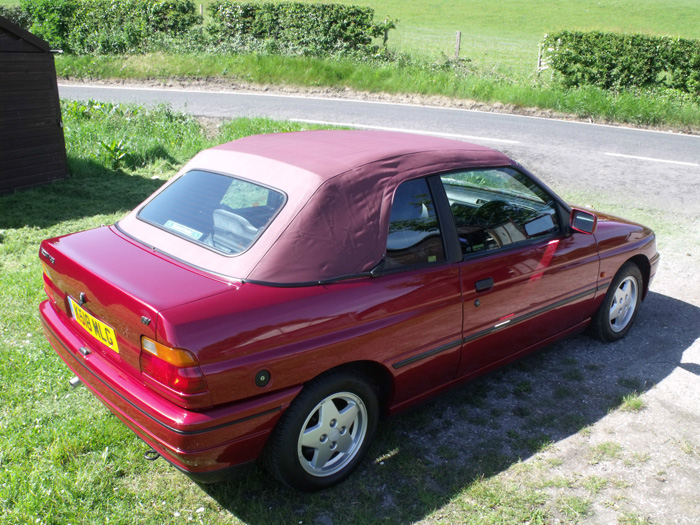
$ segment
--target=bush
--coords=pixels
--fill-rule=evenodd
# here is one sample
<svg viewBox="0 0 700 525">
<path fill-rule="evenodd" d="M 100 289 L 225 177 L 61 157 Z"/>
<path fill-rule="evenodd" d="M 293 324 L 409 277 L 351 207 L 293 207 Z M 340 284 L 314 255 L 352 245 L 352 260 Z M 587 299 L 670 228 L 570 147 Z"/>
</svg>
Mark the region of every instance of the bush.
<svg viewBox="0 0 700 525">
<path fill-rule="evenodd" d="M 244 47 L 264 47 L 272 51 L 317 56 L 345 54 L 377 54 L 380 48 L 372 43 L 374 38 L 385 36 L 388 31 L 395 27 L 393 22 L 388 20 L 375 24 L 373 20 L 374 12 L 373 8 L 332 4 L 308 4 L 295 2 L 283 3 L 247 3 L 228 0 L 221 0 L 210 5 L 209 10 L 214 22 L 206 29 L 219 44 L 236 43 Z"/>
<path fill-rule="evenodd" d="M 221 53 L 247 51 L 251 52 L 297 54 L 319 56 L 338 55 L 364 57 L 377 55 L 381 49 L 372 43 L 375 38 L 385 36 L 394 25 L 391 21 L 373 23 L 374 11 L 370 8 L 332 4 L 272 3 L 258 4 L 221 0 L 209 6 L 214 22 L 209 27 L 211 34 L 205 33 L 193 0 L 21 0 L 21 7 L 13 11 L 26 17 L 26 28 L 68 54 L 120 54 L 162 50 L 170 52 L 209 52 Z"/>
<path fill-rule="evenodd" d="M 0 16 L 4 17 L 21 27 L 28 30 L 32 24 L 31 18 L 27 12 L 20 6 L 4 6 L 0 5 Z"/>
<path fill-rule="evenodd" d="M 665 87 L 692 94 L 696 96 L 700 95 L 700 41 L 673 37 L 665 37 L 636 34 L 619 34 L 613 33 L 563 31 L 545 36 L 543 43 L 545 60 L 559 76 L 566 87 L 592 85 L 605 89 L 654 88 Z"/>
<path fill-rule="evenodd" d="M 151 37 L 161 34 L 178 35 L 186 32 L 195 25 L 201 23 L 201 19 L 196 13 L 196 6 L 192 0 L 22 0 L 22 7 L 32 19 L 31 32 L 49 42 L 52 47 L 61 48 L 67 53 L 80 54 L 116 54 L 129 52 L 142 51 Z"/>
</svg>

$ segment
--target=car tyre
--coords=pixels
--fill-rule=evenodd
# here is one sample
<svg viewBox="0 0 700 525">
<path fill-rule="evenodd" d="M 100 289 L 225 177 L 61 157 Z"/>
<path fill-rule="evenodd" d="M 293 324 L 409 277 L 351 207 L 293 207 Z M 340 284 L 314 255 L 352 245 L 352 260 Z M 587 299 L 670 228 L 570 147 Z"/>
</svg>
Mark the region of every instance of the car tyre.
<svg viewBox="0 0 700 525">
<path fill-rule="evenodd" d="M 629 331 L 635 320 L 641 301 L 643 286 L 643 280 L 641 272 L 638 266 L 632 262 L 627 262 L 621 268 L 613 279 L 602 303 L 592 320 L 591 327 L 591 333 L 597 338 L 605 342 L 612 342 L 622 339 Z"/>
<path fill-rule="evenodd" d="M 285 411 L 269 439 L 263 457 L 267 469 L 279 480 L 292 488 L 308 492 L 327 488 L 344 480 L 356 469 L 364 457 L 376 429 L 379 411 L 378 395 L 363 376 L 354 372 L 337 371 L 326 374 L 308 383 Z"/>
</svg>

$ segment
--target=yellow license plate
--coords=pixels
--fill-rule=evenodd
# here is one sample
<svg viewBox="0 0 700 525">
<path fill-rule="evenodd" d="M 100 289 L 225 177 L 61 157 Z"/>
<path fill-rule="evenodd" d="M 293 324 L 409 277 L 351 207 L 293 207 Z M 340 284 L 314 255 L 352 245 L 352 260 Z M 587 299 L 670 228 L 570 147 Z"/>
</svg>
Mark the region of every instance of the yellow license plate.
<svg viewBox="0 0 700 525">
<path fill-rule="evenodd" d="M 74 318 L 85 330 L 97 340 L 104 344 L 116 352 L 119 353 L 116 337 L 114 330 L 110 327 L 81 308 L 73 299 L 69 297 L 69 303 Z"/>
</svg>

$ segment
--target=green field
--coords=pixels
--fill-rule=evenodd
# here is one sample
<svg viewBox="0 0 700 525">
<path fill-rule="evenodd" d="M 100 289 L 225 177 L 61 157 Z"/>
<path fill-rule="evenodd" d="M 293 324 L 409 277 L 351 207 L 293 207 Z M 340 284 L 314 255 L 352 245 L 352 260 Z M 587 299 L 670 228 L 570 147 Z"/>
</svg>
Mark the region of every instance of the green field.
<svg viewBox="0 0 700 525">
<path fill-rule="evenodd" d="M 373 8 L 378 19 L 390 18 L 398 21 L 397 29 L 390 40 L 395 39 L 406 43 L 405 48 L 419 52 L 424 50 L 424 44 L 442 39 L 453 42 L 455 32 L 459 30 L 465 35 L 480 37 L 521 41 L 537 43 L 545 33 L 566 29 L 630 32 L 700 38 L 700 6 L 696 0 L 528 0 L 473 0 L 467 3 L 456 0 L 425 0 L 421 1 L 389 0 L 333 0 L 334 3 L 369 6 Z M 19 0 L 0 0 L 0 4 L 9 5 L 19 4 Z M 204 12 L 211 1 L 195 2 L 204 6 Z M 447 46 L 446 51 L 455 49 Z M 318 3 L 322 0 L 308 0 Z"/>
<path fill-rule="evenodd" d="M 453 55 L 455 48 L 455 32 L 462 31 L 461 55 L 479 60 L 490 55 L 499 56 L 508 52 L 518 57 L 518 62 L 530 59 L 532 69 L 537 58 L 537 45 L 545 33 L 561 30 L 593 30 L 681 36 L 688 38 L 700 38 L 700 6 L 696 0 L 605 0 L 474 0 L 467 2 L 452 0 L 405 1 L 399 0 L 371 1 L 337 0 L 343 4 L 358 4 L 374 7 L 377 19 L 389 18 L 398 20 L 397 28 L 391 35 L 389 43 L 399 50 L 420 53 L 442 53 Z"/>
<path fill-rule="evenodd" d="M 468 3 L 457 0 L 425 0 L 421 1 L 389 0 L 333 0 L 334 3 L 369 6 L 375 10 L 376 18 L 382 19 L 386 17 L 399 20 L 398 31 L 410 33 L 412 28 L 452 33 L 460 29 L 463 33 L 493 37 L 538 41 L 544 33 L 566 29 L 611 31 L 683 36 L 687 38 L 700 38 L 700 6 L 696 0 L 530 0 L 472 0 Z M 207 6 L 212 1 L 203 1 L 196 4 Z M 321 0 L 301 0 L 316 3 L 325 3 Z M 13 0 L 2 0 L 0 3 L 13 3 Z"/>
</svg>

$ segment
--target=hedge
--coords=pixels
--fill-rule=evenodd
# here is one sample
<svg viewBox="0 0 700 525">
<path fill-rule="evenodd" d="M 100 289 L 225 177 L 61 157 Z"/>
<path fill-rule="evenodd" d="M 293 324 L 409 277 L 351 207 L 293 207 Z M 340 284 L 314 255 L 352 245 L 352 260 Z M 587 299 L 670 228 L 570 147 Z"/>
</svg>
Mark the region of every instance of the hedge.
<svg viewBox="0 0 700 525">
<path fill-rule="evenodd" d="M 615 89 L 659 87 L 676 89 L 696 96 L 700 95 L 700 41 L 673 37 L 593 32 L 562 31 L 544 36 L 543 42 L 544 60 L 559 76 L 566 87 L 592 85 L 607 89 Z"/>
<path fill-rule="evenodd" d="M 17 25 L 25 29 L 29 29 L 31 25 L 31 19 L 26 11 L 20 6 L 4 6 L 0 5 L 0 16 L 4 17 Z"/>
<path fill-rule="evenodd" d="M 394 27 L 393 22 L 388 20 L 374 24 L 374 10 L 368 7 L 350 6 L 335 4 L 309 4 L 296 2 L 280 3 L 249 3 L 227 0 L 222 0 L 211 4 L 208 8 L 214 22 L 207 27 L 210 34 L 220 43 L 253 41 L 274 43 L 279 51 L 310 55 L 319 55 L 357 53 L 365 54 L 378 52 L 378 47 L 372 44 L 375 37 L 386 36 L 386 32 Z"/>
<path fill-rule="evenodd" d="M 195 3 L 191 0 L 21 0 L 21 6 L 32 21 L 30 31 L 49 42 L 52 47 L 63 49 L 66 53 L 83 54 L 95 53 L 110 54 L 118 54 L 140 50 L 148 39 L 159 34 L 179 35 L 187 31 L 195 25 L 201 23 L 201 18 L 196 13 Z"/>
<path fill-rule="evenodd" d="M 385 45 L 388 30 L 395 27 L 393 21 L 373 22 L 374 12 L 372 8 L 334 4 L 272 3 L 257 4 L 224 0 L 217 1 L 209 6 L 213 21 L 207 28 L 210 33 L 204 33 L 194 0 L 21 0 L 21 7 L 0 8 L 0 12 L 45 40 L 53 47 L 70 54 L 124 54 L 158 50 L 190 52 L 213 52 L 218 53 L 248 51 L 324 56 L 337 54 L 359 56 L 380 55 L 382 50 L 374 42 L 377 37 L 384 37 Z"/>
</svg>

